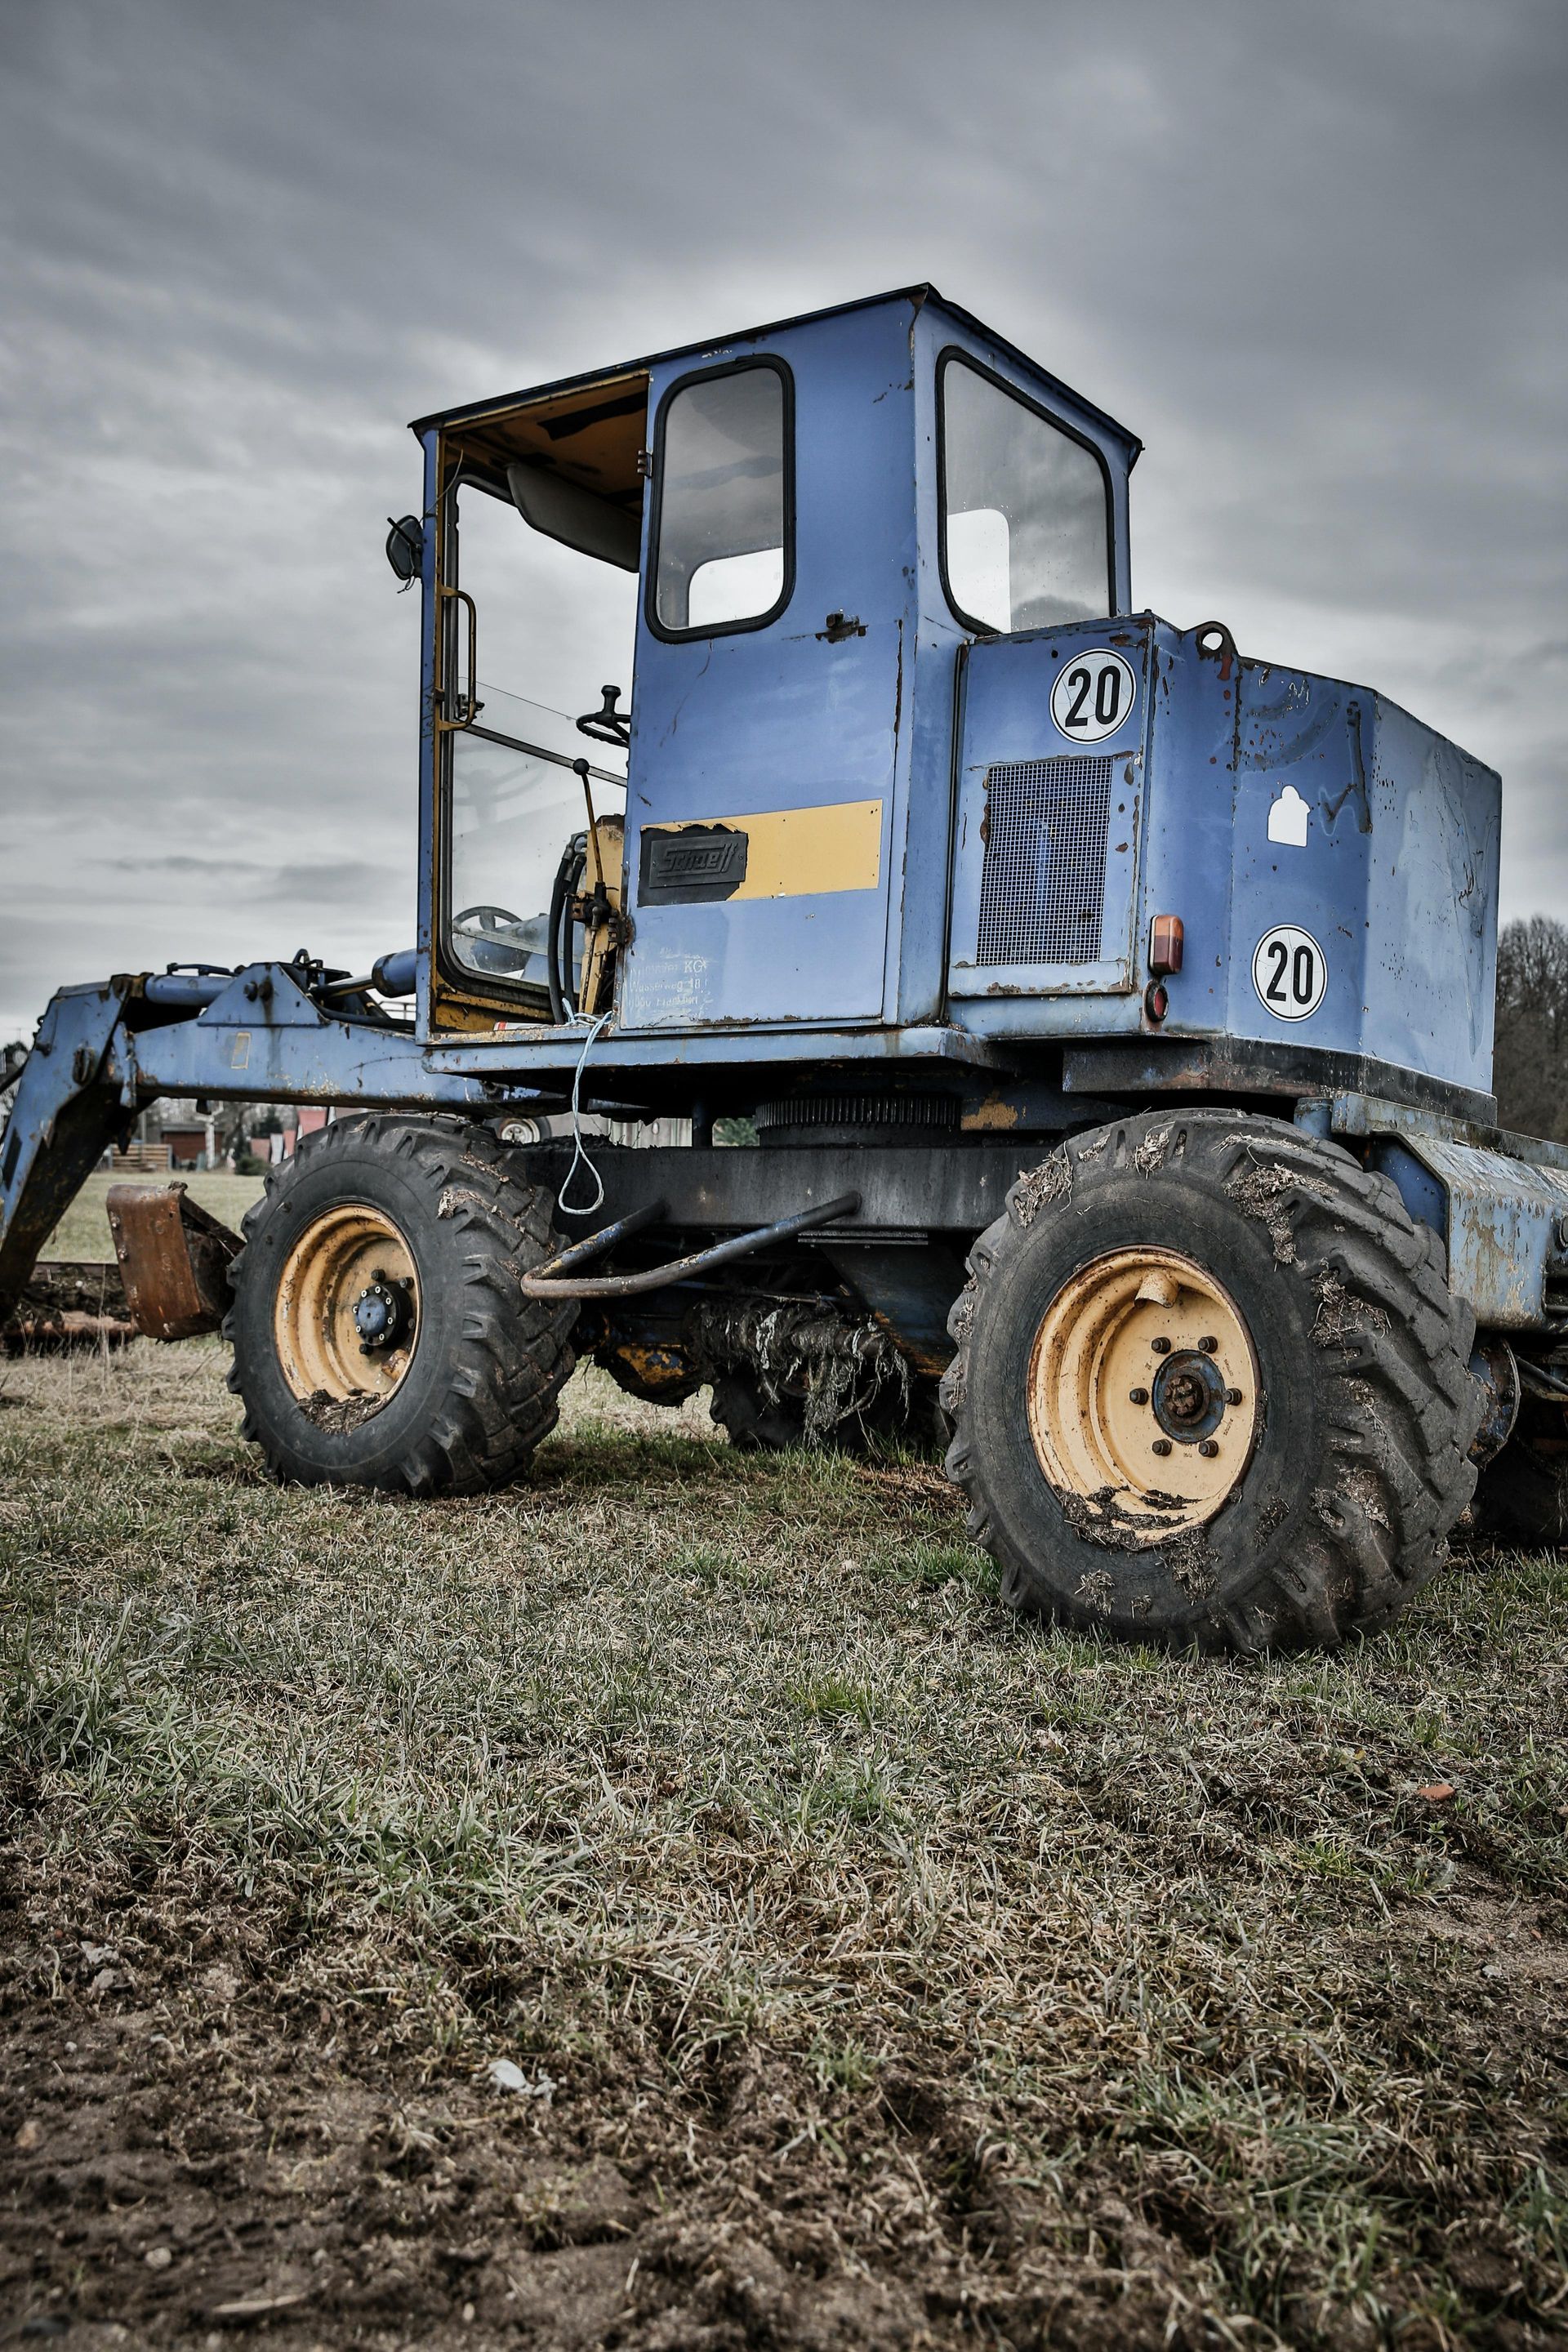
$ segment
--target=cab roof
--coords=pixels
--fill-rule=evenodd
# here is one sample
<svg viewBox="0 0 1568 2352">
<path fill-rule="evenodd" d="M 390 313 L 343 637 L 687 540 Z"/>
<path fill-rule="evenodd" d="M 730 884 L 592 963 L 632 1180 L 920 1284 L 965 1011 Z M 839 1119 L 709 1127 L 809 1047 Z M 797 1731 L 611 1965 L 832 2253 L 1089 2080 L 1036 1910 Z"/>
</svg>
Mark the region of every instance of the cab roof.
<svg viewBox="0 0 1568 2352">
<path fill-rule="evenodd" d="M 1097 405 L 927 282 L 888 291 L 655 352 L 624 362 L 430 414 L 412 421 L 410 429 L 416 435 L 493 414 L 499 410 L 612 381 L 637 377 L 666 362 L 704 356 L 830 318 L 892 304 L 907 304 L 916 312 L 930 302 L 1036 377 L 1042 384 L 1068 399 L 1121 445 L 1130 471 L 1142 447 L 1141 440 Z"/>
</svg>

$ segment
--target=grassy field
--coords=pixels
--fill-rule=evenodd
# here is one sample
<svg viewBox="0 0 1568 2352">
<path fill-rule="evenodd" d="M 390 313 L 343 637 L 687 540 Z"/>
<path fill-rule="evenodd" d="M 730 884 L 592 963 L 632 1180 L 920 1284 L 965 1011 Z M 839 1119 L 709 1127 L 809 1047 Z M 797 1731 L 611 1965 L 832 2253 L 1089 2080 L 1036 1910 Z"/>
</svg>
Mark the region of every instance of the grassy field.
<svg viewBox="0 0 1568 2352">
<path fill-rule="evenodd" d="M 109 1261 L 114 1255 L 107 1221 L 106 1198 L 110 1183 L 127 1181 L 163 1190 L 171 1181 L 185 1181 L 192 1200 L 237 1230 L 243 1213 L 261 1194 L 264 1178 L 229 1175 L 225 1173 L 170 1171 L 165 1176 L 117 1178 L 102 1171 L 90 1175 L 40 1255 L 50 1260 Z"/>
<path fill-rule="evenodd" d="M 743 1457 L 711 1441 L 698 1408 L 662 1417 L 582 1375 L 527 1486 L 481 1502 L 413 1504 L 269 1487 L 238 1441 L 216 1344 L 0 1368 L 0 1544 L 5 1606 L 0 2109 L 0 2340 L 213 2345 L 250 2326 L 272 2346 L 786 2347 L 1533 2347 L 1562 2343 L 1568 2313 L 1568 1568 L 1489 1556 L 1448 1577 L 1391 1635 L 1343 1656 L 1255 1666 L 1103 1649 L 1011 1621 L 932 1465 Z"/>
</svg>

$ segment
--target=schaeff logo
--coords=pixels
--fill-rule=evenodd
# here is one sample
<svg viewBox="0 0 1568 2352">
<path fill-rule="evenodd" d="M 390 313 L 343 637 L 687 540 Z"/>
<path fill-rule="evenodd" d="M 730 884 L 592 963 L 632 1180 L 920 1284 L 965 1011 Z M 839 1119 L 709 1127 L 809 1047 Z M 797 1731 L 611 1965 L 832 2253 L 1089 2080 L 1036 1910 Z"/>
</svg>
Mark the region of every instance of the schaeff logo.
<svg viewBox="0 0 1568 2352">
<path fill-rule="evenodd" d="M 668 876 L 713 877 L 720 875 L 735 863 L 734 852 L 738 845 L 732 841 L 707 845 L 689 846 L 678 841 L 668 845 L 659 860 L 661 871 Z"/>
<path fill-rule="evenodd" d="M 749 841 L 746 833 L 733 826 L 689 825 L 672 832 L 650 831 L 643 833 L 638 901 L 644 906 L 721 899 L 731 895 L 746 878 Z"/>
</svg>

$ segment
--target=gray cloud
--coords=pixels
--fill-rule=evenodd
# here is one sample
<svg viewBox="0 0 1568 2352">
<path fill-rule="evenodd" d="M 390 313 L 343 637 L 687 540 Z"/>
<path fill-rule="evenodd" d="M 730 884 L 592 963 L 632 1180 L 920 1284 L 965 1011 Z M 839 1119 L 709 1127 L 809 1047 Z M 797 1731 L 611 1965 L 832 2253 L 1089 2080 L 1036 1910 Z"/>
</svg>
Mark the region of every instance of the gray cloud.
<svg viewBox="0 0 1568 2352">
<path fill-rule="evenodd" d="M 215 10 L 195 0 L 56 0 L 0 13 L 0 142 L 7 209 L 0 256 L 5 856 L 0 864 L 0 1030 L 21 1024 L 59 982 L 184 957 L 314 949 L 354 967 L 412 935 L 416 617 L 380 563 L 384 519 L 417 499 L 410 415 L 927 275 L 1142 433 L 1149 446 L 1134 483 L 1134 593 L 1180 622 L 1221 614 L 1247 648 L 1377 684 L 1505 772 L 1505 909 L 1568 911 L 1568 836 L 1557 812 L 1564 748 L 1564 110 L 1568 26 L 1555 0 L 1354 0 L 1124 2 L 1117 10 L 989 0 L 958 12 L 923 0 L 582 2 L 570 12 L 523 0 L 360 0 Z M 526 569 L 518 533 L 484 656 L 493 679 L 571 710 L 595 700 L 623 609 L 563 566 Z"/>
</svg>

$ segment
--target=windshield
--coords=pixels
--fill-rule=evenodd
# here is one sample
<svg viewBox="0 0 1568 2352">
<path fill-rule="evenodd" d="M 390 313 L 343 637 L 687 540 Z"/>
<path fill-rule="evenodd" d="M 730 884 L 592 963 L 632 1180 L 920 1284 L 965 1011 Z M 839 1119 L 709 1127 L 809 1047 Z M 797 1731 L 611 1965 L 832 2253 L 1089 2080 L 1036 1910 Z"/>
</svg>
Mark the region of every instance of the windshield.
<svg viewBox="0 0 1568 2352">
<path fill-rule="evenodd" d="M 607 746 L 587 744 L 565 715 L 480 682 L 479 724 L 452 733 L 446 940 L 449 961 L 479 978 L 524 991 L 542 1011 L 548 1003 L 544 937 L 552 891 L 563 855 L 587 823 L 583 785 L 569 762 L 593 750 L 591 778 L 596 817 L 621 819 L 625 809 L 624 758 Z"/>
<path fill-rule="evenodd" d="M 957 617 L 972 627 L 1005 634 L 1112 613 L 1108 479 L 1096 452 L 979 369 L 953 352 L 942 361 L 940 385 L 942 444 L 942 558 L 947 595 Z"/>
</svg>

